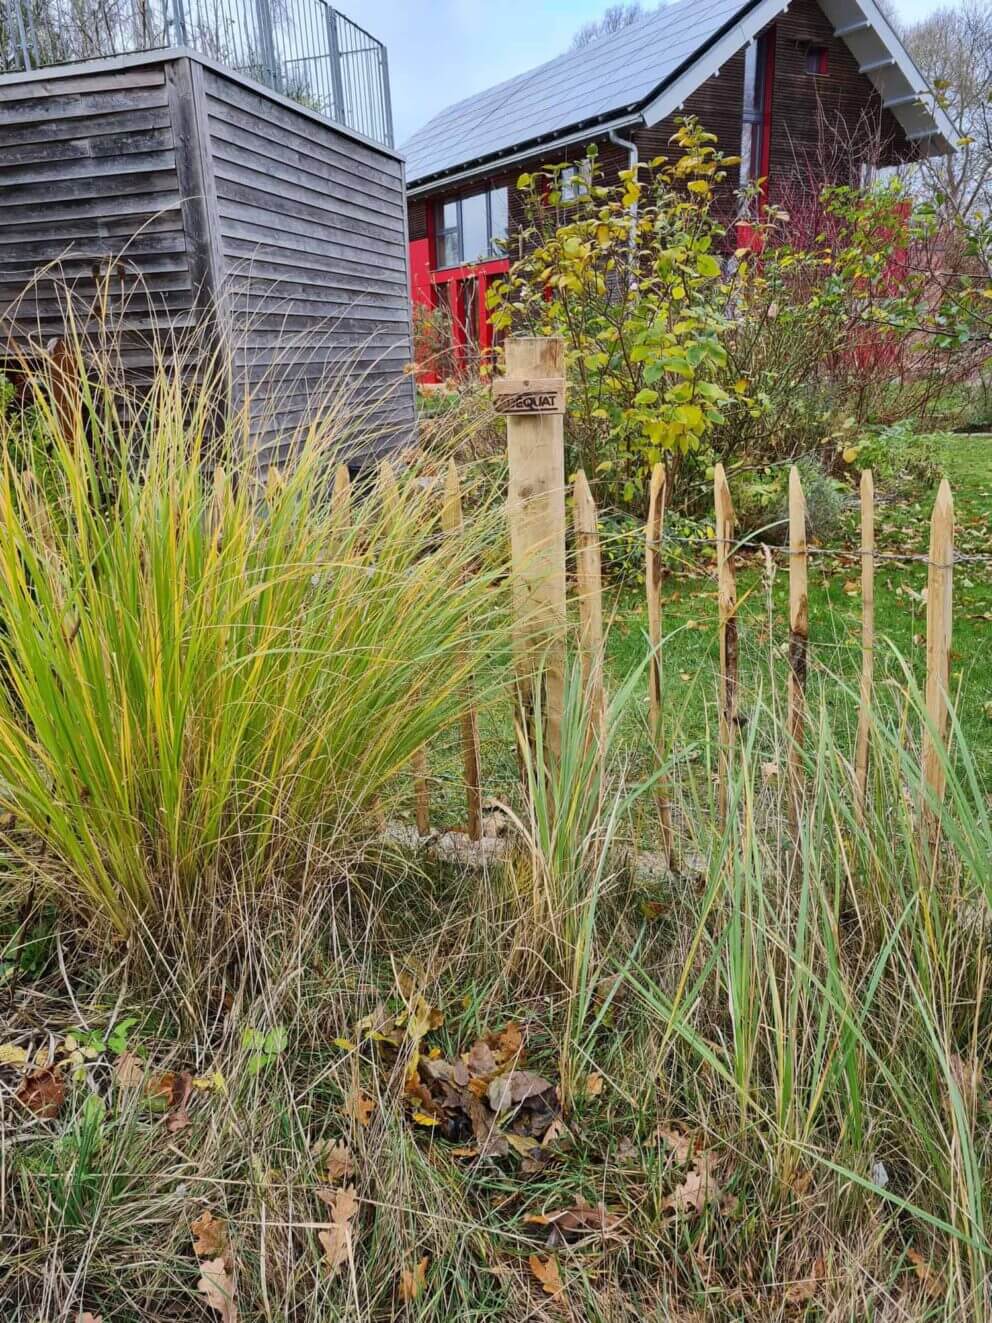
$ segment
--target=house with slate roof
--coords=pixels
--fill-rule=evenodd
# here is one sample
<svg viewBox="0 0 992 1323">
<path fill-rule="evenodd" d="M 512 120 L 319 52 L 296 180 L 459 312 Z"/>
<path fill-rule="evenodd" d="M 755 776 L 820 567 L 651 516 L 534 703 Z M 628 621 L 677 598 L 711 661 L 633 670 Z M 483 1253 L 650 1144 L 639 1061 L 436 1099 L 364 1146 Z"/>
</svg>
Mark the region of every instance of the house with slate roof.
<svg viewBox="0 0 992 1323">
<path fill-rule="evenodd" d="M 434 117 L 406 142 L 411 291 L 415 303 L 447 312 L 455 366 L 490 348 L 492 337 L 485 307 L 487 285 L 508 268 L 514 228 L 522 223 L 522 203 L 515 184 L 521 173 L 581 157 L 594 142 L 607 183 L 621 170 L 667 152 L 680 115 L 696 115 L 727 155 L 741 155 L 741 164 L 723 203 L 731 210 L 740 186 L 759 183 L 763 198 L 793 200 L 797 189 L 817 192 L 828 183 L 856 182 L 868 157 L 878 167 L 951 151 L 958 134 L 874 0 L 676 0 L 630 26 L 453 105 Z"/>
</svg>

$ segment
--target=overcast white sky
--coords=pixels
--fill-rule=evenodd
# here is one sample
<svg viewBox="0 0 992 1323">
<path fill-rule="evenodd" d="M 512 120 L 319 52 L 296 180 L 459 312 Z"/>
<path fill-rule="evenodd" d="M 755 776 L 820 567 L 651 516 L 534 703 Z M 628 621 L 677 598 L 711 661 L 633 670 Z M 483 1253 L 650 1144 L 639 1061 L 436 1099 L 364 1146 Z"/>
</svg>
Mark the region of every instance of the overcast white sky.
<svg viewBox="0 0 992 1323">
<path fill-rule="evenodd" d="M 543 62 L 567 48 L 575 29 L 603 12 L 610 0 L 340 0 L 340 9 L 388 44 L 396 138 L 400 144 L 429 118 L 449 104 Z M 896 0 L 902 17 L 909 22 L 939 7 L 939 0 Z"/>
</svg>

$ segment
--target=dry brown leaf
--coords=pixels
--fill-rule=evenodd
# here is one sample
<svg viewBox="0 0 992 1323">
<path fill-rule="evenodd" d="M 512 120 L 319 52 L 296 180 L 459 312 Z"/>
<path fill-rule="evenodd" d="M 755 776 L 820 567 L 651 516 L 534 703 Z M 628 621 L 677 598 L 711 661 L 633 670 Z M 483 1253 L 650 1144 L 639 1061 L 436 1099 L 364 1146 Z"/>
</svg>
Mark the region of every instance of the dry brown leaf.
<svg viewBox="0 0 992 1323">
<path fill-rule="evenodd" d="M 543 1213 L 526 1215 L 523 1220 L 527 1224 L 553 1227 L 564 1236 L 576 1236 L 591 1232 L 597 1232 L 605 1236 L 616 1232 L 623 1220 L 622 1215 L 608 1210 L 605 1204 L 600 1203 L 594 1207 L 577 1198 L 574 1207 Z"/>
<path fill-rule="evenodd" d="M 223 1258 L 219 1257 L 201 1263 L 201 1276 L 197 1286 L 197 1291 L 204 1295 L 207 1305 L 219 1312 L 223 1323 L 237 1323 L 237 1311 L 234 1282 Z"/>
<path fill-rule="evenodd" d="M 129 1089 L 141 1087 L 144 1077 L 144 1067 L 139 1057 L 131 1051 L 125 1051 L 117 1058 L 114 1068 L 114 1076 L 116 1084 L 120 1087 Z"/>
<path fill-rule="evenodd" d="M 786 1307 L 795 1308 L 808 1304 L 814 1299 L 825 1276 L 826 1266 L 824 1258 L 820 1255 L 813 1263 L 808 1277 L 793 1282 L 784 1292 L 783 1300 Z"/>
<path fill-rule="evenodd" d="M 337 1184 L 349 1180 L 354 1173 L 354 1165 L 350 1150 L 346 1144 L 340 1143 L 330 1144 L 326 1142 L 315 1149 L 315 1155 L 323 1164 L 327 1179 L 333 1184 Z"/>
<path fill-rule="evenodd" d="M 428 1256 L 423 1256 L 413 1270 L 405 1269 L 401 1272 L 400 1291 L 400 1297 L 403 1302 L 407 1303 L 417 1298 L 426 1286 L 426 1275 L 430 1260 Z"/>
<path fill-rule="evenodd" d="M 553 1256 L 543 1257 L 533 1253 L 527 1258 L 532 1273 L 540 1284 L 544 1292 L 551 1296 L 556 1296 L 564 1292 L 564 1286 L 561 1280 L 557 1261 Z"/>
<path fill-rule="evenodd" d="M 465 1063 L 473 1077 L 487 1077 L 494 1074 L 498 1068 L 498 1063 L 491 1047 L 483 1040 L 478 1040 L 473 1046 L 465 1059 Z"/>
<path fill-rule="evenodd" d="M 693 1139 L 678 1127 L 661 1125 L 656 1129 L 656 1137 L 660 1140 L 671 1150 L 673 1158 L 678 1165 L 683 1165 L 688 1162 L 693 1152 L 694 1144 Z"/>
<path fill-rule="evenodd" d="M 64 1101 L 66 1089 L 64 1081 L 56 1071 L 50 1068 L 34 1072 L 25 1078 L 18 1089 L 15 1096 L 22 1105 L 40 1119 L 54 1119 L 58 1114 Z"/>
<path fill-rule="evenodd" d="M 603 1091 L 605 1081 L 600 1074 L 593 1072 L 588 1075 L 585 1084 L 585 1094 L 588 1099 L 599 1097 Z"/>
<path fill-rule="evenodd" d="M 208 1209 L 190 1224 L 193 1237 L 193 1249 L 198 1258 L 215 1258 L 226 1253 L 229 1241 L 226 1220 L 214 1217 Z"/>
<path fill-rule="evenodd" d="M 332 1222 L 318 1233 L 318 1239 L 324 1249 L 326 1261 L 331 1273 L 337 1272 L 350 1257 L 352 1239 L 351 1222 L 359 1208 L 354 1186 L 349 1186 L 334 1192 L 330 1199 L 321 1194 L 331 1211 Z"/>
<path fill-rule="evenodd" d="M 544 1147 L 556 1142 L 566 1134 L 566 1128 L 564 1122 L 561 1118 L 556 1118 L 549 1126 L 541 1138 L 541 1145 Z"/>
<path fill-rule="evenodd" d="M 509 1022 L 497 1037 L 495 1045 L 496 1050 L 501 1054 L 504 1060 L 517 1057 L 521 1054 L 523 1046 L 523 1035 L 519 1025 L 513 1022 Z"/>
<path fill-rule="evenodd" d="M 944 1285 L 940 1274 L 933 1268 L 922 1254 L 913 1248 L 908 1248 L 907 1253 L 907 1258 L 912 1265 L 914 1273 L 920 1282 L 926 1295 L 931 1299 L 940 1299 L 944 1294 Z"/>
<path fill-rule="evenodd" d="M 357 1089 L 348 1100 L 348 1113 L 362 1128 L 367 1127 L 375 1110 L 375 1103 L 364 1095 L 361 1091 Z"/>
<path fill-rule="evenodd" d="M 697 1156 L 695 1166 L 689 1170 L 685 1178 L 664 1201 L 663 1208 L 680 1214 L 701 1213 L 708 1204 L 718 1202 L 721 1194 L 720 1188 L 712 1173 L 712 1160 L 709 1154 L 704 1153 Z"/>
</svg>

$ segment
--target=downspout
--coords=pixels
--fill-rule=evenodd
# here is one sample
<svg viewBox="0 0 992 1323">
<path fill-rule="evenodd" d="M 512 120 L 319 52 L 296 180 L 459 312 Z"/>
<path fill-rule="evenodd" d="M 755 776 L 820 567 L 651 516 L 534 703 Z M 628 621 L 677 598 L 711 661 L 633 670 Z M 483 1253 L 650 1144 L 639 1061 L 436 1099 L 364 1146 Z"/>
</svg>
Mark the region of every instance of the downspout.
<svg viewBox="0 0 992 1323">
<path fill-rule="evenodd" d="M 610 141 L 616 145 L 627 150 L 628 154 L 628 168 L 636 174 L 639 161 L 639 151 L 635 141 L 621 137 L 616 130 L 611 130 L 608 136 Z M 638 212 L 638 203 L 635 199 L 630 210 L 631 218 L 629 244 L 631 256 L 631 271 L 633 276 L 634 260 L 636 249 L 636 236 Z"/>
</svg>

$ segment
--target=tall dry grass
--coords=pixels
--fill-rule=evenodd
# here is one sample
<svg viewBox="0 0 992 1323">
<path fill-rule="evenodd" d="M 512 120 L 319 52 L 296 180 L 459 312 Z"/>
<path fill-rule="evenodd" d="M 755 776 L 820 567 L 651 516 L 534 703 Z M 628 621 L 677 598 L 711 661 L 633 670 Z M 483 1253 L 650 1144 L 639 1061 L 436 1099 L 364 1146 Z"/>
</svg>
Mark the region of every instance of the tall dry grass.
<svg viewBox="0 0 992 1323">
<path fill-rule="evenodd" d="M 284 470 L 260 471 L 246 408 L 225 418 L 226 367 L 217 359 L 192 376 L 183 360 L 160 363 L 147 389 L 126 394 L 112 368 L 83 362 L 80 344 L 33 360 L 26 372 L 31 434 L 24 435 L 24 413 L 10 411 L 1 423 L 0 530 L 0 806 L 14 824 L 7 842 L 42 889 L 126 935 L 142 933 L 157 943 L 196 930 L 211 906 L 279 887 L 306 904 L 309 890 L 334 878 L 375 831 L 411 753 L 458 717 L 468 675 L 493 652 L 503 619 L 498 522 L 482 501 L 458 540 L 439 536 L 439 495 L 413 471 L 400 473 L 391 499 L 383 500 L 372 475 L 359 483 L 349 511 L 334 507 L 330 488 L 346 430 L 356 422 L 345 401 L 331 401 L 295 440 L 296 455 Z"/>
</svg>

